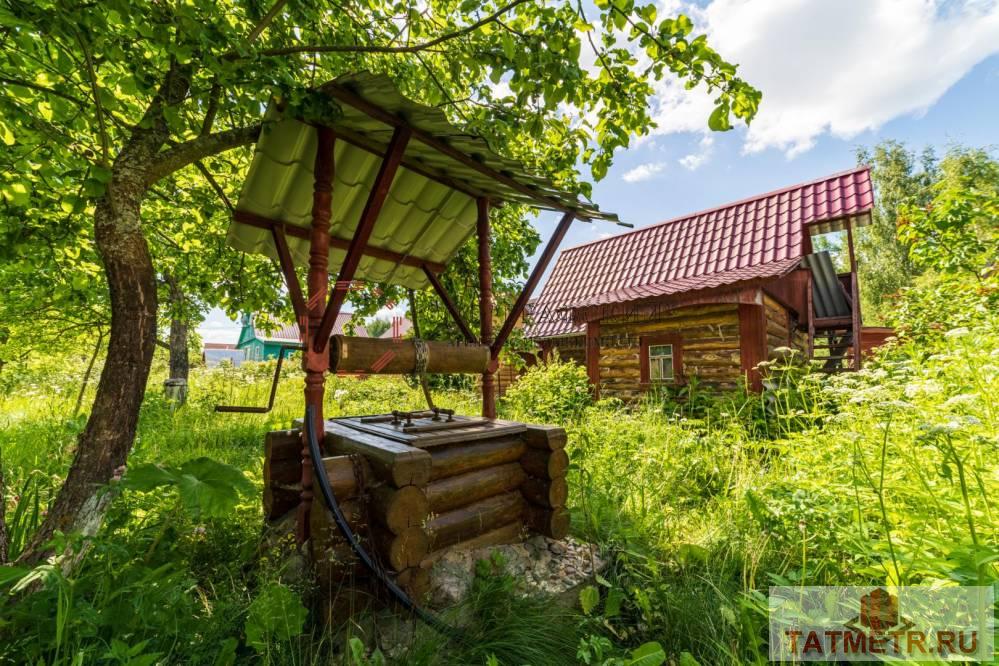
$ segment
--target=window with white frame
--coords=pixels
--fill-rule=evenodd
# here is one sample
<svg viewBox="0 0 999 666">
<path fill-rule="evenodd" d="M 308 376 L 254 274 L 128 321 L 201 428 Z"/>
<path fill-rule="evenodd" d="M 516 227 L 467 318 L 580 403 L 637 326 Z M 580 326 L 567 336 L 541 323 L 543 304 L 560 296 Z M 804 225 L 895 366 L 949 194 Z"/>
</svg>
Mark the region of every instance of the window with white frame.
<svg viewBox="0 0 999 666">
<path fill-rule="evenodd" d="M 674 379 L 674 375 L 673 356 L 674 352 L 672 344 L 654 344 L 648 346 L 649 379 L 654 382 L 670 381 Z"/>
</svg>

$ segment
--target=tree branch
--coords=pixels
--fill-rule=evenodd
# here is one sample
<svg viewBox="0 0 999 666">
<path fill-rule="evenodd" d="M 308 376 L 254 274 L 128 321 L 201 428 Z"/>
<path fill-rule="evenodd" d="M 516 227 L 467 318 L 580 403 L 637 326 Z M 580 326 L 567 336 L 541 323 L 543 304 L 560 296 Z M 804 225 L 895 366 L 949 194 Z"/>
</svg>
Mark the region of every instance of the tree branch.
<svg viewBox="0 0 999 666">
<path fill-rule="evenodd" d="M 195 166 L 202 174 L 227 208 L 231 214 L 235 210 L 233 205 L 218 182 L 204 164 L 202 161 L 196 161 Z"/>
<path fill-rule="evenodd" d="M 260 21 L 251 31 L 246 40 L 250 43 L 254 42 L 263 32 L 286 4 L 287 0 L 277 0 L 274 5 Z"/>
<path fill-rule="evenodd" d="M 241 146 L 250 144 L 256 141 L 261 130 L 261 124 L 204 135 L 178 145 L 158 154 L 156 162 L 148 172 L 145 184 L 149 185 L 170 174 L 201 159 Z"/>
<path fill-rule="evenodd" d="M 210 134 L 216 117 L 219 105 L 222 89 L 218 82 L 214 81 L 208 94 L 208 101 L 200 135 L 205 136 Z"/>
<path fill-rule="evenodd" d="M 77 40 L 83 52 L 88 76 L 96 109 L 96 113 L 98 121 L 100 139 L 102 150 L 102 163 L 105 167 L 110 164 L 110 142 L 104 117 L 104 110 L 100 95 L 97 77 L 89 47 L 83 37 L 77 32 L 76 34 Z"/>
<path fill-rule="evenodd" d="M 0 82 L 9 85 L 19 86 L 47 94 L 51 94 L 71 102 L 82 109 L 87 108 L 85 101 L 70 94 L 66 93 L 21 79 L 17 79 L 6 76 L 0 76 Z"/>
<path fill-rule="evenodd" d="M 412 45 L 396 46 L 362 45 L 301 45 L 288 47 L 260 50 L 256 55 L 269 57 L 291 55 L 302 53 L 372 53 L 395 54 L 415 53 L 430 49 L 443 43 L 473 32 L 485 25 L 495 21 L 501 16 L 514 8 L 531 0 L 514 0 L 492 14 L 463 28 L 439 36 L 426 42 Z M 229 52 L 221 56 L 225 59 L 234 60 L 244 57 L 236 52 Z"/>
</svg>

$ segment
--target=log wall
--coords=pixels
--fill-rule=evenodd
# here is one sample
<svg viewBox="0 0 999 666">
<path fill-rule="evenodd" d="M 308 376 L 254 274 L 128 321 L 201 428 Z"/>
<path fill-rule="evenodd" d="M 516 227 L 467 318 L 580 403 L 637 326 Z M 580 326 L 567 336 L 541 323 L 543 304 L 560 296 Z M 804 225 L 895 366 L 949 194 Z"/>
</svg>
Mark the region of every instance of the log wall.
<svg viewBox="0 0 999 666">
<path fill-rule="evenodd" d="M 741 381 L 738 306 L 733 304 L 719 304 L 681 308 L 646 317 L 625 316 L 603 319 L 600 323 L 598 372 L 600 396 L 632 400 L 642 395 L 649 388 L 641 384 L 641 336 L 679 335 L 684 377 L 696 376 L 705 383 L 726 388 L 734 387 Z"/>
<path fill-rule="evenodd" d="M 529 425 L 525 433 L 419 449 L 351 429 L 335 422 L 327 422 L 326 451 L 331 454 L 322 459 L 332 490 L 351 527 L 364 545 L 414 598 L 419 599 L 428 591 L 429 567 L 448 551 L 519 541 L 532 532 L 559 539 L 568 534 L 566 434 L 562 428 Z M 322 498 L 311 511 L 311 537 L 309 545 L 316 576 L 323 590 L 333 589 L 348 579 L 368 576 L 337 527 Z M 295 446 L 301 446 L 299 430 L 268 433 L 265 451 L 265 513 L 270 520 L 296 508 L 289 493 L 287 499 L 277 491 L 294 490 L 294 474 L 302 471 Z"/>
<path fill-rule="evenodd" d="M 577 335 L 546 339 L 539 341 L 539 345 L 541 349 L 541 358 L 546 359 L 557 352 L 560 359 L 564 361 L 573 361 L 581 365 L 585 365 L 586 359 L 585 335 Z"/>
</svg>

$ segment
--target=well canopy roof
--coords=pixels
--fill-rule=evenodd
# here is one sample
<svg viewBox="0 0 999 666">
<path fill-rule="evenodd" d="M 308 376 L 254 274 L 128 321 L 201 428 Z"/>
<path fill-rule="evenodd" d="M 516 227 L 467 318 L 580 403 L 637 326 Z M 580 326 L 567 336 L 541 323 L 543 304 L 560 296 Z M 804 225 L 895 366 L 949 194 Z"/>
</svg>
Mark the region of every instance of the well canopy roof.
<svg viewBox="0 0 999 666">
<path fill-rule="evenodd" d="M 532 321 L 525 334 L 534 338 L 579 334 L 583 328 L 573 322 L 573 310 L 676 296 L 689 292 L 732 288 L 747 281 L 777 279 L 799 266 L 805 253 L 804 234 L 844 230 L 847 219 L 859 226 L 869 222 L 874 195 L 868 167 L 863 167 L 815 180 L 567 249 L 562 252 L 531 314 Z"/>
<path fill-rule="evenodd" d="M 387 76 L 365 72 L 343 76 L 318 88 L 341 105 L 343 116 L 331 126 L 336 134 L 329 267 L 334 276 L 343 261 L 395 129 L 406 126 L 413 131 L 356 274 L 356 279 L 419 289 L 429 285 L 422 266 L 440 272 L 476 228 L 476 197 L 575 213 L 578 218 L 616 220 L 615 216 L 555 187 L 548 179 L 532 174 L 520 164 L 494 152 L 484 139 L 453 126 L 441 110 L 406 99 Z M 277 257 L 269 225 L 276 222 L 284 225 L 293 262 L 300 267 L 308 264 L 308 234 L 311 218 L 317 133 L 313 126 L 283 113 L 271 105 L 229 229 L 228 242 L 237 250 Z"/>
</svg>

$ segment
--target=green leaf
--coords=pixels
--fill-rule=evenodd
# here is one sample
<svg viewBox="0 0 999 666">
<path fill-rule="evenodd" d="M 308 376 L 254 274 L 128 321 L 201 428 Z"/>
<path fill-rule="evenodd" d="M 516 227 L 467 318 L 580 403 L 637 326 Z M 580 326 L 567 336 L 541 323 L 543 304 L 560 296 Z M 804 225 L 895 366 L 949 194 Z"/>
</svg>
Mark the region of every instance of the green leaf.
<svg viewBox="0 0 999 666">
<path fill-rule="evenodd" d="M 623 592 L 615 587 L 608 591 L 605 601 L 603 616 L 606 618 L 612 618 L 619 615 L 621 606 L 625 596 Z"/>
<path fill-rule="evenodd" d="M 187 509 L 195 516 L 208 516 L 221 517 L 232 511 L 238 502 L 240 494 L 247 494 L 253 490 L 252 484 L 248 481 L 241 471 L 234 467 L 203 457 L 183 464 L 177 483 L 182 501 Z"/>
<path fill-rule="evenodd" d="M 268 645 L 271 641 L 285 642 L 301 634 L 307 615 L 307 611 L 296 594 L 287 587 L 279 583 L 271 583 L 262 589 L 259 595 L 250 605 L 245 626 L 247 643 L 262 654 L 266 653 Z"/>
<path fill-rule="evenodd" d="M 626 666 L 661 666 L 666 660 L 666 655 L 661 645 L 657 642 L 648 642 L 633 650 L 630 654 L 630 660 L 626 662 Z M 683 663 L 681 658 L 681 666 L 689 666 Z"/>
<path fill-rule="evenodd" d="M 18 206 L 26 206 L 30 201 L 30 189 L 23 183 L 19 182 L 5 183 L 0 191 L 11 204 Z"/>
<path fill-rule="evenodd" d="M 123 480 L 123 485 L 129 489 L 148 492 L 160 487 L 170 485 L 175 485 L 178 480 L 176 469 L 153 464 L 145 464 L 129 468 Z"/>
<path fill-rule="evenodd" d="M 688 652 L 685 651 L 681 653 L 679 661 L 679 666 L 700 666 L 700 663 Z"/>
<path fill-rule="evenodd" d="M 3 565 L 5 566 L 0 566 L 0 586 L 13 582 L 15 582 L 27 574 L 31 570 L 25 567 Z"/>
<path fill-rule="evenodd" d="M 580 607 L 585 615 L 590 615 L 599 602 L 600 597 L 598 589 L 594 586 L 590 585 L 582 589 L 579 594 Z"/>
<path fill-rule="evenodd" d="M 710 129 L 714 131 L 727 131 L 732 129 L 729 117 L 730 110 L 728 103 L 724 102 L 715 107 L 710 115 L 708 123 Z"/>
</svg>

